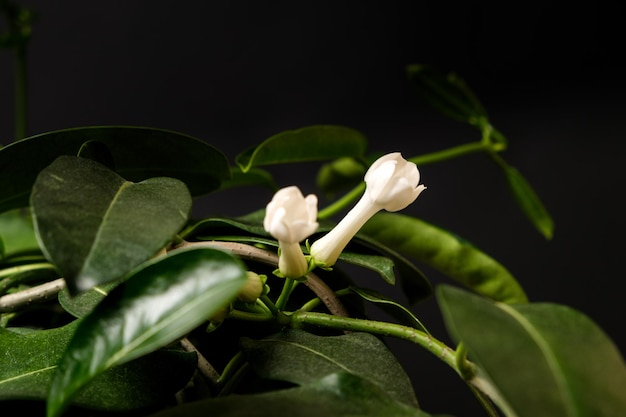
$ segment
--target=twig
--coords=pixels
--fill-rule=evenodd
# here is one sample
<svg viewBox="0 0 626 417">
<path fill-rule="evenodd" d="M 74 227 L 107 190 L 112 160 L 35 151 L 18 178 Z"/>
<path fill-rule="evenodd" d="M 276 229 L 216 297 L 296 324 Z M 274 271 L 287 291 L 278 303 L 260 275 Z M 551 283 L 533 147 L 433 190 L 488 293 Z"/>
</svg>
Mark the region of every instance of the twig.
<svg viewBox="0 0 626 417">
<path fill-rule="evenodd" d="M 186 338 L 180 339 L 180 344 L 183 349 L 188 352 L 195 352 L 198 358 L 198 362 L 197 367 L 201 374 L 210 382 L 213 387 L 217 386 L 220 375 L 210 363 L 193 344 Z"/>
<path fill-rule="evenodd" d="M 242 258 L 255 261 L 276 267 L 278 264 L 278 257 L 275 253 L 258 248 L 254 246 L 235 242 L 210 241 L 190 242 L 186 241 L 175 248 L 186 247 L 209 247 L 228 251 Z M 320 299 L 332 314 L 337 316 L 348 317 L 349 315 L 346 309 L 326 283 L 314 273 L 308 273 L 304 284 L 312 290 Z"/>
<path fill-rule="evenodd" d="M 17 309 L 36 302 L 42 302 L 50 300 L 60 292 L 65 286 L 65 282 L 63 278 L 61 278 L 27 289 L 0 297 L 0 313 L 9 312 L 13 311 Z"/>
</svg>

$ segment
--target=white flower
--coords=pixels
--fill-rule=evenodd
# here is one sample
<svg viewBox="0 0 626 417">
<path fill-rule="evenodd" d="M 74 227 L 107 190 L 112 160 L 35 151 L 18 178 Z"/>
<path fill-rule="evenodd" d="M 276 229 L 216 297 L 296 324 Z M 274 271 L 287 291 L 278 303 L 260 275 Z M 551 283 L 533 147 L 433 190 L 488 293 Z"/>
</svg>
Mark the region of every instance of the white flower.
<svg viewBox="0 0 626 417">
<path fill-rule="evenodd" d="M 366 189 L 364 194 L 358 202 L 330 232 L 312 244 L 310 252 L 315 261 L 319 265 L 328 267 L 334 265 L 340 254 L 352 238 L 365 223 L 375 214 L 382 209 L 392 212 L 402 210 L 414 201 L 426 187 L 419 184 L 420 176 L 417 166 L 403 158 L 399 152 L 385 155 L 374 162 L 365 174 Z"/>
<path fill-rule="evenodd" d="M 291 186 L 278 190 L 267 205 L 264 221 L 264 229 L 277 239 L 280 245 L 279 270 L 285 277 L 298 278 L 305 274 L 309 267 L 300 247 L 299 243 L 315 232 L 318 228 L 317 217 L 317 197 L 311 193 L 305 198 L 297 186 Z"/>
</svg>

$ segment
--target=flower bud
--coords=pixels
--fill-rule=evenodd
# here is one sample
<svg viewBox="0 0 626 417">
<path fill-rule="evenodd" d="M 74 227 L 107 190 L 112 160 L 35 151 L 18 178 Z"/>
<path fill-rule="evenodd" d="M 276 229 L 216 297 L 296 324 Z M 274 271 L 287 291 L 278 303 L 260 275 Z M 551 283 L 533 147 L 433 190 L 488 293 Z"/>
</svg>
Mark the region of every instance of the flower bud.
<svg viewBox="0 0 626 417">
<path fill-rule="evenodd" d="M 277 239 L 280 247 L 279 264 L 279 270 L 282 275 L 289 278 L 298 278 L 304 275 L 308 269 L 308 264 L 300 247 L 299 243 L 317 230 L 317 196 L 310 194 L 305 198 L 297 186 L 291 186 L 279 190 L 267 206 L 264 221 L 264 229 Z"/>
<path fill-rule="evenodd" d="M 382 209 L 393 212 L 403 209 L 413 202 L 426 187 L 423 185 L 419 185 L 420 175 L 416 165 L 402 158 L 401 154 L 396 152 L 385 155 L 374 162 L 365 174 L 366 189 L 364 194 L 358 202 L 330 232 L 312 244 L 310 252 L 316 263 L 321 266 L 329 267 L 335 264 L 339 256 L 349 242 L 365 223 L 375 214 Z"/>
<path fill-rule="evenodd" d="M 262 279 L 259 275 L 252 271 L 247 271 L 247 280 L 243 287 L 238 294 L 238 299 L 245 302 L 253 302 L 263 293 L 264 283 Z"/>
</svg>

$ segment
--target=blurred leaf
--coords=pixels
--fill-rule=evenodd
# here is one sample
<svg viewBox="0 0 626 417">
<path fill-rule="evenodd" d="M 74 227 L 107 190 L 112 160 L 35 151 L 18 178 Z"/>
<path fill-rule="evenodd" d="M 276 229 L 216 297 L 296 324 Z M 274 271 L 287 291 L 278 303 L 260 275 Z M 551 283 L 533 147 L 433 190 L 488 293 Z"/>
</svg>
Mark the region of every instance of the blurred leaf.
<svg viewBox="0 0 626 417">
<path fill-rule="evenodd" d="M 78 151 L 77 156 L 90 159 L 100 163 L 101 164 L 114 171 L 115 171 L 115 161 L 113 156 L 107 145 L 99 141 L 94 140 L 90 140 L 82 144 Z"/>
<path fill-rule="evenodd" d="M 578 416 L 611 417 L 626 415 L 626 366 L 617 348 L 604 332 L 585 315 L 567 306 L 545 303 L 515 305 L 496 303 L 454 287 L 444 286 L 438 289 L 437 294 L 449 333 L 466 345 L 470 356 L 485 372 L 480 376 L 492 382 L 501 398 L 500 402 L 508 415 L 523 417 L 550 416 Z"/>
<path fill-rule="evenodd" d="M 337 193 L 345 190 L 357 185 L 362 181 L 367 168 L 353 157 L 343 157 L 322 165 L 317 176 L 317 186 L 325 195 L 330 197 Z"/>
<path fill-rule="evenodd" d="M 173 251 L 161 260 L 152 262 L 138 270 L 97 305 L 91 313 L 82 320 L 58 364 L 48 396 L 48 416 L 58 416 L 80 389 L 95 377 L 113 366 L 124 363 L 158 349 L 180 338 L 230 302 L 247 280 L 243 265 L 238 259 L 222 251 L 206 248 Z"/>
<path fill-rule="evenodd" d="M 218 188 L 223 180 L 227 180 L 230 174 L 228 161 L 221 151 L 198 139 L 180 133 L 164 130 L 139 127 L 112 126 L 108 127 L 84 127 L 50 132 L 30 137 L 13 143 L 0 149 L 0 212 L 13 208 L 27 206 L 31 189 L 39 172 L 49 165 L 60 155 L 77 155 L 82 145 L 89 141 L 97 141 L 105 145 L 113 157 L 117 173 L 129 181 L 137 182 L 154 177 L 170 177 L 179 179 L 185 183 L 193 196 L 205 194 Z"/>
<path fill-rule="evenodd" d="M 396 301 L 374 290 L 364 288 L 350 287 L 350 290 L 365 300 L 375 304 L 384 311 L 397 320 L 399 324 L 412 327 L 428 334 L 429 332 L 417 317 L 412 312 Z"/>
<path fill-rule="evenodd" d="M 506 268 L 496 261 L 467 242 L 441 229 L 416 218 L 395 213 L 381 213 L 377 214 L 364 225 L 360 233 L 370 237 L 399 252 L 426 264 L 478 293 L 499 301 L 512 303 L 527 302 L 527 297 L 519 284 Z"/>
<path fill-rule="evenodd" d="M 476 125 L 487 119 L 487 114 L 484 108 L 475 95 L 458 75 L 451 73 L 445 75 L 432 67 L 427 65 L 414 64 L 407 66 L 407 72 L 409 79 L 420 95 L 436 109 L 454 119 Z"/>
<path fill-rule="evenodd" d="M 171 401 L 175 393 L 184 387 L 192 375 L 197 363 L 197 359 L 195 354 L 174 350 L 161 350 L 103 373 L 92 381 L 73 401 L 74 405 L 95 409 L 115 411 L 130 411 L 158 405 L 162 406 Z M 48 388 L 57 364 L 79 322 L 75 321 L 66 326 L 49 330 L 22 332 L 0 328 L 0 350 L 3 354 L 3 358 L 0 362 L 0 400 L 5 401 L 13 399 L 45 400 Z"/>
<path fill-rule="evenodd" d="M 0 214 L 0 240 L 4 245 L 4 251 L 0 253 L 0 258 L 12 256 L 16 254 L 30 252 L 39 252 L 39 247 L 34 230 L 29 209 L 15 209 Z"/>
<path fill-rule="evenodd" d="M 280 390 L 262 394 L 250 395 L 235 395 L 190 403 L 168 409 L 150 416 L 153 417 L 204 417 L 209 416 L 232 417 L 317 417 L 321 416 L 336 417 L 379 417 L 383 416 L 404 417 L 428 417 L 429 414 L 394 399 L 378 386 L 365 379 L 350 373 L 340 371 L 328 375 L 302 387 Z"/>
<path fill-rule="evenodd" d="M 510 188 L 518 204 L 528 218 L 539 232 L 548 240 L 552 238 L 554 227 L 554 222 L 537 195 L 529 184 L 517 169 L 506 164 L 502 165 Z"/>
<path fill-rule="evenodd" d="M 264 378 L 286 381 L 300 385 L 307 385 L 322 377 L 336 372 L 345 371 L 366 379 L 379 387 L 393 398 L 406 404 L 417 406 L 417 401 L 410 380 L 394 356 L 378 338 L 368 333 L 354 333 L 338 336 L 317 336 L 301 330 L 286 330 L 264 339 L 254 340 L 244 337 L 241 342 L 243 351 L 257 374 Z"/>
<path fill-rule="evenodd" d="M 327 160 L 347 156 L 363 156 L 367 146 L 367 139 L 358 131 L 344 126 L 322 125 L 317 125 L 283 132 L 270 137 L 259 145 L 250 148 L 239 154 L 235 159 L 242 171 L 246 172 L 256 166 L 310 161 Z"/>
<path fill-rule="evenodd" d="M 267 188 L 275 192 L 278 188 L 271 174 L 264 170 L 257 168 L 244 172 L 238 169 L 231 169 L 231 178 L 223 182 L 219 190 L 223 190 L 242 187 L 254 187 L 258 186 Z"/>
<path fill-rule="evenodd" d="M 153 256 L 174 238 L 177 232 L 184 226 L 191 208 L 191 197 L 184 183 L 171 177 L 150 178 L 139 183 L 131 183 L 97 162 L 81 157 L 62 156 L 41 172 L 33 188 L 31 202 L 37 233 L 46 256 L 62 270 L 69 290 L 74 294 L 100 284 L 120 278 L 139 264 Z"/>
</svg>

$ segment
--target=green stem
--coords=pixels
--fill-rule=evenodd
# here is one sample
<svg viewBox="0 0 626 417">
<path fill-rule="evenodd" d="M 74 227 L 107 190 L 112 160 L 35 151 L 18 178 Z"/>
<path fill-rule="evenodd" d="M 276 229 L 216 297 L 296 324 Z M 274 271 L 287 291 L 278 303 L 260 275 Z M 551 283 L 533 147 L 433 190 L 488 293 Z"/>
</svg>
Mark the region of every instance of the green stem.
<svg viewBox="0 0 626 417">
<path fill-rule="evenodd" d="M 319 211 L 318 214 L 318 219 L 326 219 L 331 217 L 343 210 L 354 201 L 361 196 L 365 189 L 366 183 L 362 182 L 352 190 L 342 197 L 325 208 Z"/>
<path fill-rule="evenodd" d="M 293 279 L 289 278 L 285 278 L 285 281 L 281 293 L 278 298 L 275 304 L 276 308 L 280 311 L 284 310 L 284 309 L 291 294 L 297 283 L 297 281 Z"/>
<path fill-rule="evenodd" d="M 241 374 L 242 370 L 246 368 L 247 362 L 242 352 L 240 350 L 226 365 L 223 370 L 220 376 L 217 380 L 216 383 L 220 391 L 220 395 L 227 393 L 232 387 L 235 382 Z"/>
<path fill-rule="evenodd" d="M 460 373 L 457 367 L 455 353 L 452 349 L 440 341 L 434 338 L 430 335 L 414 328 L 393 323 L 345 317 L 340 317 L 323 313 L 303 311 L 296 311 L 290 316 L 292 326 L 297 327 L 307 324 L 342 330 L 356 331 L 395 337 L 401 339 L 406 340 L 421 346 L 432 353 L 458 373 Z"/>
<path fill-rule="evenodd" d="M 279 314 L 279 310 L 276 307 L 273 301 L 265 294 L 262 294 L 257 301 L 261 303 L 275 316 Z"/>
<path fill-rule="evenodd" d="M 444 150 L 431 153 L 410 158 L 408 160 L 419 166 L 427 164 L 439 162 L 455 158 L 472 153 L 494 150 L 494 145 L 490 142 L 481 141 L 479 142 L 474 142 L 461 145 Z M 343 210 L 358 198 L 364 192 L 366 184 L 362 182 L 345 195 L 322 210 L 318 212 L 318 219 L 326 219 L 331 217 Z"/>
<path fill-rule="evenodd" d="M 320 297 L 316 297 L 303 304 L 299 310 L 300 311 L 311 311 L 316 308 L 320 305 L 322 304 L 322 299 L 321 301 Z M 346 289 L 339 290 L 335 292 L 335 296 L 339 297 L 353 293 L 351 289 L 349 288 L 344 288 Z"/>
<path fill-rule="evenodd" d="M 256 322 L 265 321 L 269 321 L 274 320 L 275 316 L 272 314 L 262 314 L 237 310 L 232 310 L 228 316 L 229 319 L 233 319 L 249 321 L 258 321 Z"/>
</svg>

